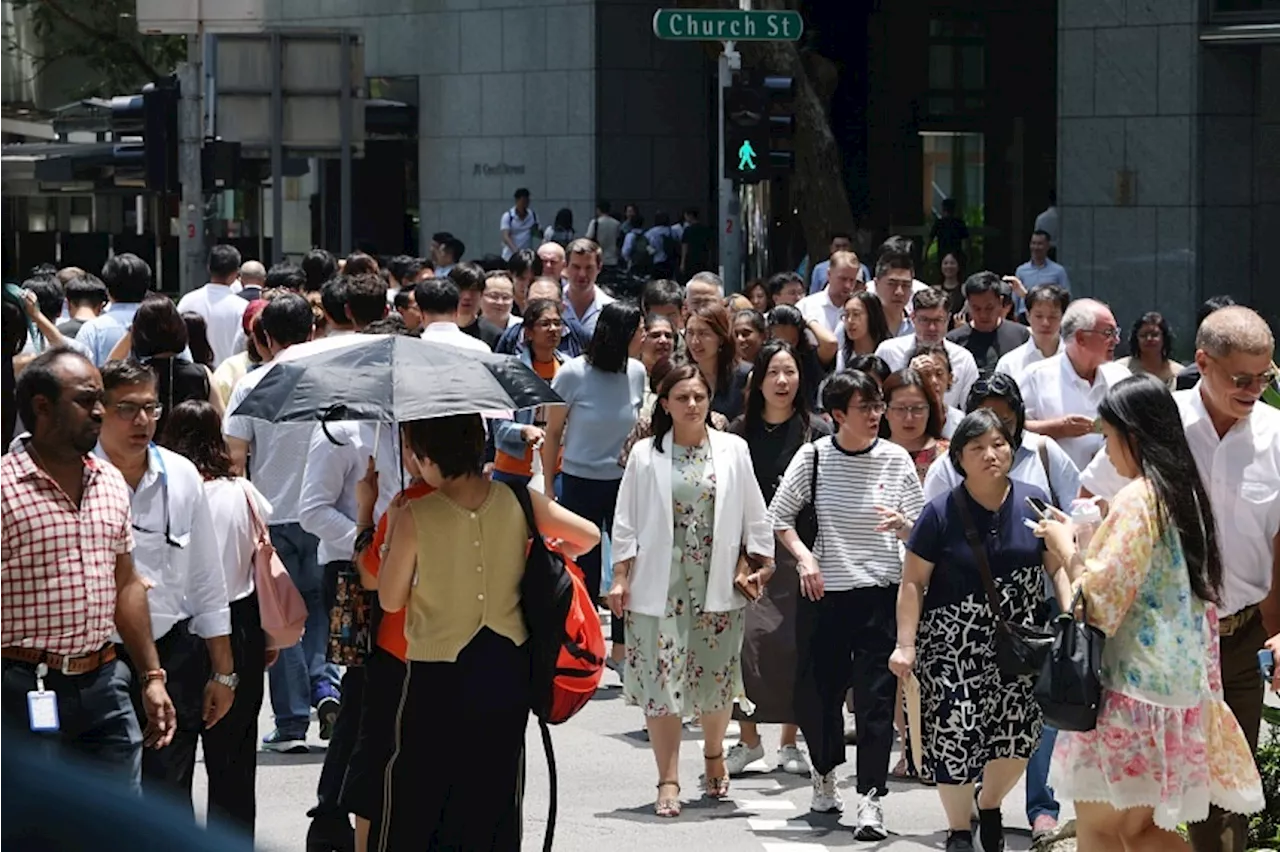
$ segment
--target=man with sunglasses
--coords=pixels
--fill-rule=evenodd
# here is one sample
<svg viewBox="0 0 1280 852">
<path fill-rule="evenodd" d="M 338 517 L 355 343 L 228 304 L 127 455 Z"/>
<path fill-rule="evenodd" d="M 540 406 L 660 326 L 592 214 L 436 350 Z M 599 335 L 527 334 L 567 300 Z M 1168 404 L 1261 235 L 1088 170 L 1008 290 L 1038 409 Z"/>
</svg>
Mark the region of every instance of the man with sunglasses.
<svg viewBox="0 0 1280 852">
<path fill-rule="evenodd" d="M 1253 751 L 1257 748 L 1265 688 L 1260 676 L 1256 653 L 1280 630 L 1280 469 L 1280 412 L 1260 400 L 1265 388 L 1276 380 L 1274 337 L 1264 318 L 1248 308 L 1231 305 L 1208 314 L 1197 333 L 1195 359 L 1201 378 L 1195 387 L 1174 393 L 1190 449 L 1208 494 L 1216 521 L 1224 571 L 1219 612 L 1220 657 L 1224 699 L 1237 718 Z M 1244 852 L 1248 818 L 1213 808 L 1207 821 L 1188 826 L 1195 852 Z M 1082 492 L 1110 500 L 1125 483 L 1101 451 L 1081 476 Z"/>
<path fill-rule="evenodd" d="M 119 468 L 130 491 L 131 520 L 136 570 L 148 585 L 151 632 L 177 715 L 177 730 L 170 745 L 143 753 L 142 784 L 144 793 L 166 794 L 190 808 L 197 739 L 203 727 L 215 725 L 231 707 L 238 684 L 230 643 L 230 612 L 226 583 L 201 476 L 191 461 L 153 443 L 160 410 L 155 376 L 149 367 L 132 361 L 109 361 L 101 367 L 105 412 L 95 454 Z M 143 722 L 141 677 L 130 689 L 139 720 Z M 117 654 L 127 661 L 130 655 L 119 645 Z"/>
<path fill-rule="evenodd" d="M 1121 333 L 1109 306 L 1092 299 L 1081 299 L 1071 303 L 1063 315 L 1061 330 L 1063 345 L 1059 353 L 1027 368 L 1019 382 L 1025 403 L 1028 429 L 1056 440 L 1079 468 L 1084 468 L 1103 445 L 1102 434 L 1095 429 L 1094 422 L 1098 415 L 1098 405 L 1111 385 L 1128 375 L 1128 370 L 1111 362 Z"/>
</svg>

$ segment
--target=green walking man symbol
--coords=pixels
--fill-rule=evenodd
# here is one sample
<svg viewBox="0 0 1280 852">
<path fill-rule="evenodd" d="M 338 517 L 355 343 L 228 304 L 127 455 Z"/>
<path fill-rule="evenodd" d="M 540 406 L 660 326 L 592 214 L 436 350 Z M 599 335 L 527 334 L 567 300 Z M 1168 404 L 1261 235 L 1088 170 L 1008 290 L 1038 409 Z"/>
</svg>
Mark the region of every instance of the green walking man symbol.
<svg viewBox="0 0 1280 852">
<path fill-rule="evenodd" d="M 756 153 L 750 141 L 751 140 L 744 140 L 738 151 L 739 160 L 738 165 L 738 170 L 743 172 L 756 170 Z"/>
</svg>

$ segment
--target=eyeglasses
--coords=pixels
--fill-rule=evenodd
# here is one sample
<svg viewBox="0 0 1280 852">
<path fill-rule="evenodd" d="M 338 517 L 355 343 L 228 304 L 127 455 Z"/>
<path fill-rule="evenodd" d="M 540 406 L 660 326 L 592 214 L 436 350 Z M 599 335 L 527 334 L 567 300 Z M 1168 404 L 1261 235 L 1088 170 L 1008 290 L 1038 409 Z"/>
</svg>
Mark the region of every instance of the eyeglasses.
<svg viewBox="0 0 1280 852">
<path fill-rule="evenodd" d="M 1114 341 L 1120 341 L 1121 333 L 1118 327 L 1112 327 L 1105 329 L 1085 329 L 1081 330 L 1082 333 L 1093 334 L 1097 334 Z"/>
<path fill-rule="evenodd" d="M 117 417 L 126 422 L 133 423 L 137 418 L 139 413 L 145 412 L 147 420 L 156 420 L 162 415 L 163 405 L 154 402 L 140 405 L 136 403 L 126 402 L 118 402 L 107 405 L 108 408 L 112 409 Z"/>
<path fill-rule="evenodd" d="M 1001 373 L 993 373 L 988 376 L 979 378 L 972 384 L 969 397 L 1003 396 L 1008 395 L 1016 388 L 1016 384 L 1008 375 Z"/>
<path fill-rule="evenodd" d="M 884 403 L 862 403 L 850 406 L 851 410 L 865 416 L 877 416 L 881 415 L 886 411 L 886 407 Z"/>
<path fill-rule="evenodd" d="M 887 410 L 899 416 L 926 416 L 930 407 L 926 404 L 917 404 L 915 405 L 890 405 Z"/>
<path fill-rule="evenodd" d="M 1251 390 L 1255 385 L 1264 388 L 1274 383 L 1280 375 L 1274 367 L 1260 374 L 1228 374 L 1229 379 L 1237 390 Z M 1207 356 L 1212 360 L 1218 363 L 1219 359 L 1213 356 Z"/>
</svg>

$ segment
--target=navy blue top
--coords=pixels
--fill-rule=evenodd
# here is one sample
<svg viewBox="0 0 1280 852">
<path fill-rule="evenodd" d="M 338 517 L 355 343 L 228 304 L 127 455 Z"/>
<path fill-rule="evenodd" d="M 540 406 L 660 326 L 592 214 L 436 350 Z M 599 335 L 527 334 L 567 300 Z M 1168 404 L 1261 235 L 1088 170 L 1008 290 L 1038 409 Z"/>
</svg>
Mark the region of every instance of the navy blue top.
<svg viewBox="0 0 1280 852">
<path fill-rule="evenodd" d="M 568 358 L 574 358 L 584 353 L 591 338 L 578 321 L 568 317 L 563 317 L 564 326 L 561 341 L 557 349 Z M 523 342 L 523 323 L 510 326 L 502 333 L 496 344 L 492 347 L 497 354 L 517 355 Z"/>
<path fill-rule="evenodd" d="M 1048 502 L 1048 497 L 1040 488 L 1012 479 L 1010 491 L 1004 503 L 993 513 L 978 504 L 963 487 L 939 496 L 927 504 L 914 525 L 907 547 L 913 553 L 934 565 L 923 604 L 925 611 L 953 605 L 973 596 L 980 601 L 986 600 L 978 565 L 965 534 L 965 529 L 955 499 L 966 499 L 975 528 L 986 543 L 990 570 L 998 585 L 1001 580 L 1019 569 L 1043 565 L 1045 545 L 1024 523 L 1024 519 L 1038 520 L 1036 514 L 1026 503 L 1026 497 L 1033 496 Z"/>
</svg>

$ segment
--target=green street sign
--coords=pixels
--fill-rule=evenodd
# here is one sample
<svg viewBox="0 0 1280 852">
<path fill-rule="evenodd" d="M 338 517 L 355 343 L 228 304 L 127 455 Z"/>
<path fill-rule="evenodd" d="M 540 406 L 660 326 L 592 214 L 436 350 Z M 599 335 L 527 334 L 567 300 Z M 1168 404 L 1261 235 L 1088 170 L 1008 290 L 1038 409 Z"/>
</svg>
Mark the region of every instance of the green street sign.
<svg viewBox="0 0 1280 852">
<path fill-rule="evenodd" d="M 804 27 L 802 15 L 795 11 L 752 11 L 738 10 L 658 9 L 653 18 L 653 30 L 658 39 L 684 41 L 797 41 L 802 34 Z"/>
</svg>

